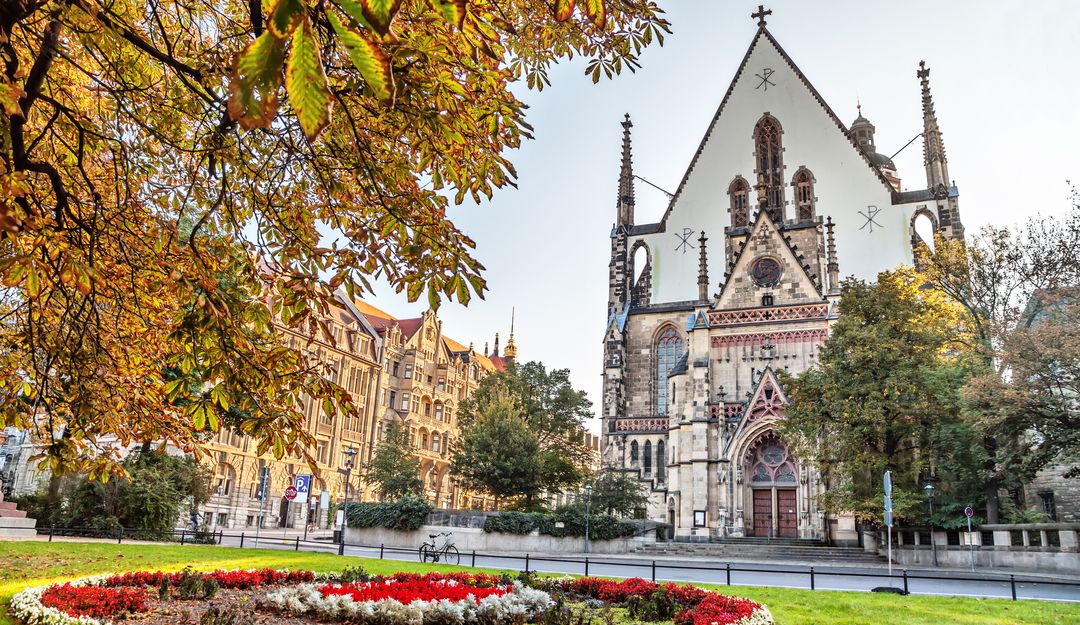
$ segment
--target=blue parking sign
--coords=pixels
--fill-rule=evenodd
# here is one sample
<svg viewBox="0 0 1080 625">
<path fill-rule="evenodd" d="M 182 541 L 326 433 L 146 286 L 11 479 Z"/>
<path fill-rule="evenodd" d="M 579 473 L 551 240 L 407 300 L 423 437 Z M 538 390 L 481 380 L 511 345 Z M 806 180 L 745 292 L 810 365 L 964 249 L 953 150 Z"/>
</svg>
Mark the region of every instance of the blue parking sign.
<svg viewBox="0 0 1080 625">
<path fill-rule="evenodd" d="M 302 503 L 307 501 L 310 491 L 312 476 L 310 475 L 296 475 L 294 484 L 297 494 L 295 501 Z"/>
</svg>

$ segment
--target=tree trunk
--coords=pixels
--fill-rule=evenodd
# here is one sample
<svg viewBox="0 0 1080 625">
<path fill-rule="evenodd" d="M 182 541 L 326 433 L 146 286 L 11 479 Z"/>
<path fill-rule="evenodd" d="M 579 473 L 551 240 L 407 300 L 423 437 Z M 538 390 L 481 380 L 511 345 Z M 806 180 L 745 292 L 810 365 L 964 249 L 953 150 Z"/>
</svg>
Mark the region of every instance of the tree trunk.
<svg viewBox="0 0 1080 625">
<path fill-rule="evenodd" d="M 999 479 L 995 476 L 988 479 L 985 487 L 987 524 L 999 523 Z"/>
</svg>

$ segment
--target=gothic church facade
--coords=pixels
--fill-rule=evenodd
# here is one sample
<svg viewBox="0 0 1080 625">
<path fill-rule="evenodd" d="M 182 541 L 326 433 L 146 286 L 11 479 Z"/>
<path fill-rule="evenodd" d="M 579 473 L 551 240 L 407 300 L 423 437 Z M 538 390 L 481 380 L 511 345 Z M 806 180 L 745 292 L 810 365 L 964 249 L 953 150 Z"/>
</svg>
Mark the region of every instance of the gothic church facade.
<svg viewBox="0 0 1080 625">
<path fill-rule="evenodd" d="M 837 316 L 841 274 L 873 280 L 878 272 L 913 262 L 913 248 L 922 241 L 915 225 L 921 219 L 940 236 L 963 238 L 956 188 L 951 180 L 929 85 L 929 70 L 920 62 L 926 189 L 901 192 L 897 168 L 874 145 L 874 126 L 860 114 L 850 127 L 842 122 L 767 29 L 764 12 L 758 12 L 758 30 L 662 219 L 657 223 L 635 224 L 630 116 L 623 122 L 622 158 L 615 223 L 611 232 L 609 296 L 604 352 L 603 459 L 605 467 L 628 472 L 644 482 L 650 494 L 648 517 L 671 524 L 677 541 L 748 536 L 853 539 L 852 519 L 828 519 L 815 500 L 828 486 L 811 464 L 796 456 L 778 433 L 787 401 L 777 372 L 799 373 L 813 366 Z"/>
</svg>

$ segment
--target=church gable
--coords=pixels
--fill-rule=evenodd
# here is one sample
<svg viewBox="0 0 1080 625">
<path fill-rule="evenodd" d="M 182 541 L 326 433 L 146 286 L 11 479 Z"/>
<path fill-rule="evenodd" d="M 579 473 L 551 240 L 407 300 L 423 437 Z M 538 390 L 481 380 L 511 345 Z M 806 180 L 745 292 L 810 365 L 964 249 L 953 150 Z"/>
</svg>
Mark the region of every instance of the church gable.
<svg viewBox="0 0 1080 625">
<path fill-rule="evenodd" d="M 761 372 L 758 383 L 748 402 L 737 427 L 730 440 L 733 442 L 739 439 L 742 433 L 762 422 L 769 421 L 776 421 L 784 418 L 784 406 L 788 403 L 777 375 L 770 366 Z"/>
<path fill-rule="evenodd" d="M 742 175 L 753 188 L 759 172 L 738 170 L 719 172 L 713 165 L 724 160 L 717 154 L 730 150 L 731 146 L 747 140 L 754 126 L 764 114 L 777 118 L 789 143 L 804 138 L 810 143 L 826 141 L 841 145 L 854 171 L 857 167 L 865 177 L 873 179 L 890 194 L 894 190 L 888 180 L 859 147 L 849 130 L 767 29 L 760 27 L 739 67 L 661 221 L 662 226 L 681 203 L 696 204 L 700 185 L 712 186 L 708 178 L 726 175 L 725 184 Z M 784 168 L 788 178 L 802 165 L 812 163 L 807 157 L 788 158 Z"/>
<path fill-rule="evenodd" d="M 713 306 L 713 310 L 722 310 L 773 305 L 778 306 L 823 301 L 819 278 L 809 273 L 809 265 L 799 249 L 793 247 L 766 211 L 760 211 L 748 235 L 742 235 L 742 242 L 732 242 L 741 247 L 727 271 L 722 289 Z"/>
</svg>

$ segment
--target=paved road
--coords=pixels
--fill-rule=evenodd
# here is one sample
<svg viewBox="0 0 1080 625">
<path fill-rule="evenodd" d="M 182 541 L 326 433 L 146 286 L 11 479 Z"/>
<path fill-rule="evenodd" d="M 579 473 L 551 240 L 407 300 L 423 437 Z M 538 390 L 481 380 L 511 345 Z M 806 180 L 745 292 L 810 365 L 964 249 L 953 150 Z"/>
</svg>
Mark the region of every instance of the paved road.
<svg viewBox="0 0 1080 625">
<path fill-rule="evenodd" d="M 830 590 L 866 591 L 879 586 L 905 587 L 901 569 L 894 568 L 894 576 L 890 580 L 884 567 L 814 566 L 812 583 L 809 566 L 771 562 L 730 562 L 730 584 L 738 585 L 800 588 Z M 729 583 L 727 563 L 702 560 L 659 559 L 655 560 L 626 556 L 595 555 L 588 558 L 587 573 L 593 576 L 653 578 L 653 561 L 656 580 L 719 584 Z M 908 589 L 912 594 L 955 596 L 1011 598 L 1012 592 L 1008 574 L 945 570 L 908 570 Z M 1015 585 L 1017 599 L 1039 599 L 1059 601 L 1080 601 L 1080 581 L 1072 580 L 1070 585 L 1053 584 L 1054 581 L 1070 581 L 1044 576 L 1023 576 L 1017 573 Z M 555 556 L 529 556 L 528 569 L 540 572 L 586 574 L 586 558 L 582 555 L 559 555 Z M 516 570 L 525 570 L 525 558 L 515 555 L 476 555 L 474 563 L 472 553 L 462 553 L 461 565 Z M 293 535 L 284 540 L 279 533 L 259 540 L 260 548 L 295 549 L 297 544 Z M 386 548 L 382 553 L 383 558 L 418 562 L 416 550 Z M 347 546 L 344 555 L 372 558 L 380 558 L 380 548 Z M 314 542 L 300 542 L 300 550 L 337 553 L 338 545 Z M 222 545 L 240 546 L 240 537 L 225 535 Z M 247 534 L 244 547 L 254 547 L 253 535 Z M 980 577 L 978 581 L 964 581 L 963 577 Z"/>
</svg>

